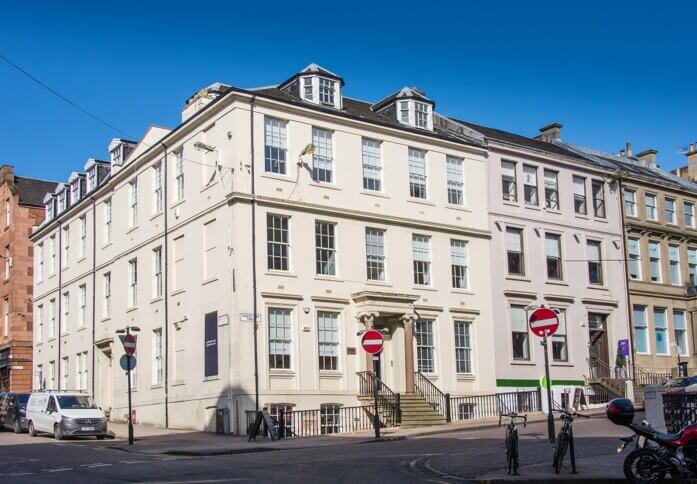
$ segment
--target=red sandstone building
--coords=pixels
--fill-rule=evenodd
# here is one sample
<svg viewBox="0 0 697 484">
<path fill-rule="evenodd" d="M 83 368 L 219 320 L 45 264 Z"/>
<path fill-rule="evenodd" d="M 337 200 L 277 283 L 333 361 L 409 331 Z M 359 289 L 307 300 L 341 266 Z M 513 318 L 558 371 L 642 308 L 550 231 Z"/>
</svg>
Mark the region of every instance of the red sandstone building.
<svg viewBox="0 0 697 484">
<path fill-rule="evenodd" d="M 33 329 L 32 306 L 33 284 L 33 245 L 29 239 L 33 225 L 38 225 L 43 221 L 45 214 L 43 199 L 46 193 L 54 191 L 57 183 L 15 176 L 11 166 L 3 165 L 0 168 L 0 309 L 2 313 L 0 317 L 0 391 L 24 392 L 32 390 L 32 341 Z"/>
</svg>

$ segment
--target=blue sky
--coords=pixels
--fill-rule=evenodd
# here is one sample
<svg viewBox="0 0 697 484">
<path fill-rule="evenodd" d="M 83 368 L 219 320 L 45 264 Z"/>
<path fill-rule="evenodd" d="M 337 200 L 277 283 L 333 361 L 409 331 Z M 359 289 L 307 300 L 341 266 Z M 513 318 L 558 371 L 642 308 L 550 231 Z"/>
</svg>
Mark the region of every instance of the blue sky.
<svg viewBox="0 0 697 484">
<path fill-rule="evenodd" d="M 662 168 L 672 168 L 685 162 L 680 148 L 697 140 L 695 117 L 697 65 L 694 23 L 697 13 L 696 2 L 528 2 L 309 2 L 212 2 L 154 1 L 124 2 L 5 2 L 0 8 L 0 52 L 81 106 L 139 139 L 150 124 L 176 127 L 184 101 L 195 91 L 217 80 L 244 88 L 279 83 L 310 62 L 316 62 L 345 77 L 345 95 L 375 101 L 406 85 L 420 87 L 437 103 L 437 111 L 482 124 L 532 136 L 548 122 L 562 122 L 564 140 L 615 152 L 631 141 L 636 151 L 655 147 Z M 13 164 L 20 175 L 62 180 L 92 157 L 105 158 L 108 142 L 119 134 L 83 115 L 0 61 L 0 163 Z"/>
</svg>

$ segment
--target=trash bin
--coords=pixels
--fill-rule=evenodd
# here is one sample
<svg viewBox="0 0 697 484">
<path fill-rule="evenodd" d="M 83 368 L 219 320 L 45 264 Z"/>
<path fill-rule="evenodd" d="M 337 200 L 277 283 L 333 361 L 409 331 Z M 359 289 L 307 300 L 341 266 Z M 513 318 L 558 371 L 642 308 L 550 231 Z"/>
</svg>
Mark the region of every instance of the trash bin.
<svg viewBox="0 0 697 484">
<path fill-rule="evenodd" d="M 679 363 L 678 364 L 678 376 L 681 377 L 687 377 L 688 375 L 688 362 L 681 362 Z"/>
<path fill-rule="evenodd" d="M 216 408 L 216 434 L 229 435 L 230 431 L 230 426 L 229 417 L 230 413 L 228 408 Z"/>
</svg>

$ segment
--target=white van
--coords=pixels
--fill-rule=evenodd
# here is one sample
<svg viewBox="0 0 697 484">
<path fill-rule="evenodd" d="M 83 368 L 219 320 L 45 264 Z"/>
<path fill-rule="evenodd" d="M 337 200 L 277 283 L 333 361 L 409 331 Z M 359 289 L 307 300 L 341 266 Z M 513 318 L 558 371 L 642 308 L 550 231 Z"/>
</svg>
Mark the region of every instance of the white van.
<svg viewBox="0 0 697 484">
<path fill-rule="evenodd" d="M 107 420 L 102 411 L 88 394 L 49 391 L 32 393 L 29 398 L 26 410 L 29 434 L 34 437 L 40 432 L 53 434 L 57 440 L 61 440 L 65 437 L 72 436 L 95 436 L 100 440 L 109 435 L 107 429 Z"/>
</svg>

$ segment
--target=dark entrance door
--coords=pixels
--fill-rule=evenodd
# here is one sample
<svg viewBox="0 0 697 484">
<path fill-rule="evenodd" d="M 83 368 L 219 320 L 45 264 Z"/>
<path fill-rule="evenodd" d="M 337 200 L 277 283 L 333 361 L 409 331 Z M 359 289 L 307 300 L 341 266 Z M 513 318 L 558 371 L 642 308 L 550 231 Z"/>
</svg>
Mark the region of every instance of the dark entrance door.
<svg viewBox="0 0 697 484">
<path fill-rule="evenodd" d="M 588 317 L 590 342 L 589 353 L 591 376 L 593 378 L 611 377 L 611 373 L 609 363 L 609 351 L 607 331 L 607 315 L 598 313 L 589 313 Z"/>
</svg>

